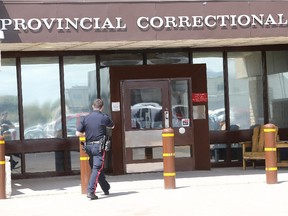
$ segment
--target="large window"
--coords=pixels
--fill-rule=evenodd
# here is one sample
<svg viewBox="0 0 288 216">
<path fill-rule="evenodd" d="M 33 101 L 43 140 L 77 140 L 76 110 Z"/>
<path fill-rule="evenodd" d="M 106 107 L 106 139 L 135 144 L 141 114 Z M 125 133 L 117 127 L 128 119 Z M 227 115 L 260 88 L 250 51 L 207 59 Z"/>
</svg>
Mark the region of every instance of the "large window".
<svg viewBox="0 0 288 216">
<path fill-rule="evenodd" d="M 287 120 L 288 116 L 288 51 L 273 51 L 267 52 L 268 86 L 269 111 L 269 121 L 282 128 L 288 128 L 288 122 Z"/>
<path fill-rule="evenodd" d="M 208 102 L 209 126 L 209 130 L 220 130 L 221 128 L 221 124 L 224 124 L 225 120 L 224 91 L 223 65 L 223 60 L 222 53 L 193 53 L 193 64 L 202 63 L 206 63 L 207 80 Z"/>
<path fill-rule="evenodd" d="M 0 72 L 0 78 L 1 82 L 0 87 L 0 104 L 1 126 L 0 124 L 1 130 L 1 134 L 5 140 L 19 140 L 19 129 L 18 106 L 18 99 L 17 84 L 16 63 L 16 59 L 2 59 L 2 64 Z"/>
<path fill-rule="evenodd" d="M 228 64 L 229 86 L 230 115 L 230 130 L 239 129 L 248 129 L 252 126 L 258 124 L 264 124 L 263 107 L 263 88 L 262 69 L 261 52 L 229 52 L 228 55 Z"/>
<path fill-rule="evenodd" d="M 50 125 L 61 118 L 60 101 L 60 89 L 59 62 L 57 57 L 38 57 L 34 58 L 21 58 L 22 84 L 23 103 L 24 125 L 24 139 L 38 139 L 45 138 L 54 137 L 54 133 L 50 137 L 49 129 Z"/>
<path fill-rule="evenodd" d="M 68 56 L 64 58 L 64 78 L 65 94 L 66 122 L 67 136 L 75 136 L 76 129 L 79 124 L 82 117 L 88 114 L 91 110 L 92 102 L 97 96 L 96 68 L 95 56 Z M 79 152 L 73 151 L 70 153 L 71 163 L 71 167 L 73 171 L 79 169 Z M 57 131 L 61 130 L 62 126 L 58 123 Z M 61 156 L 61 152 L 58 152 L 58 157 L 63 159 L 64 155 Z"/>
<path fill-rule="evenodd" d="M 34 58 L 22 58 L 21 61 L 22 91 L 23 99 L 24 133 L 24 139 L 34 139 L 51 138 L 56 136 L 55 132 L 51 133 L 50 132 L 51 125 L 55 126 L 55 123 L 61 119 L 60 92 L 60 85 L 59 64 L 58 57 L 38 57 Z M 54 152 L 47 153 L 35 153 L 25 154 L 26 172 L 32 172 L 55 171 L 55 163 Z"/>
<path fill-rule="evenodd" d="M 81 117 L 88 114 L 91 110 L 92 102 L 96 97 L 97 90 L 96 77 L 96 69 L 95 56 L 71 56 L 67 57 L 64 57 L 64 76 L 65 88 L 66 116 L 67 136 L 75 136 L 76 128 L 80 121 Z"/>
</svg>

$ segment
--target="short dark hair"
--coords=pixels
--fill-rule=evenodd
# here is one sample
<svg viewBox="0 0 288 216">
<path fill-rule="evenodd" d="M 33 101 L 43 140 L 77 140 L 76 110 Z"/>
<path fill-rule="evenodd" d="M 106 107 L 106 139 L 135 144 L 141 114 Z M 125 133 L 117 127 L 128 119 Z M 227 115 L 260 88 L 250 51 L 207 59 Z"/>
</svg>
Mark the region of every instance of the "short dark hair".
<svg viewBox="0 0 288 216">
<path fill-rule="evenodd" d="M 104 105 L 103 100 L 99 99 L 95 99 L 93 102 L 93 107 L 97 109 L 101 109 L 103 106 Z"/>
</svg>

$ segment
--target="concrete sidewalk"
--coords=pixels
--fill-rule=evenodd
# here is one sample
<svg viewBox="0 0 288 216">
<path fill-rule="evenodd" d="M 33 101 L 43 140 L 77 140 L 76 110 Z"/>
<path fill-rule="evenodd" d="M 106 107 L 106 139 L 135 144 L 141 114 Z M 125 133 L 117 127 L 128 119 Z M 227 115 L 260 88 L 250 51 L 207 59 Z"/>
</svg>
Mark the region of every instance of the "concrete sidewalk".
<svg viewBox="0 0 288 216">
<path fill-rule="evenodd" d="M 10 199 L 0 200 L 0 214 L 4 216 L 25 215 L 29 216 L 74 215 L 90 214 L 112 216 L 123 215 L 127 216 L 134 215 L 155 215 L 159 216 L 163 215 L 184 216 L 189 215 L 204 216 L 208 215 L 225 216 L 264 216 L 269 215 L 284 216 L 288 215 L 287 199 L 288 185 L 288 170 L 284 169 L 278 170 L 278 184 L 266 184 L 266 175 L 263 168 L 255 169 L 249 168 L 245 171 L 240 168 L 215 168 L 210 171 L 177 172 L 176 181 L 176 189 L 165 190 L 163 177 L 161 173 L 132 174 L 119 176 L 106 176 L 111 185 L 110 196 L 105 196 L 99 186 L 97 189 L 97 195 L 100 199 L 91 201 L 81 194 L 80 176 L 58 177 L 48 178 L 12 180 L 12 195 Z"/>
</svg>

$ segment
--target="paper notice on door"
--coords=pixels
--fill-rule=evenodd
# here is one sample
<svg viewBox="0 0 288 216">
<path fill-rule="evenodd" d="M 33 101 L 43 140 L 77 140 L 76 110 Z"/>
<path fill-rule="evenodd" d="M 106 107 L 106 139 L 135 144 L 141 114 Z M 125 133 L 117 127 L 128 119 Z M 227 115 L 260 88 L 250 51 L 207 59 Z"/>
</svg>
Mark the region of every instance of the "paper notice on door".
<svg viewBox="0 0 288 216">
<path fill-rule="evenodd" d="M 205 106 L 203 105 L 199 105 L 197 106 L 193 106 L 193 119 L 206 119 L 205 108 Z"/>
<path fill-rule="evenodd" d="M 115 112 L 120 111 L 120 102 L 112 102 L 112 111 Z"/>
</svg>

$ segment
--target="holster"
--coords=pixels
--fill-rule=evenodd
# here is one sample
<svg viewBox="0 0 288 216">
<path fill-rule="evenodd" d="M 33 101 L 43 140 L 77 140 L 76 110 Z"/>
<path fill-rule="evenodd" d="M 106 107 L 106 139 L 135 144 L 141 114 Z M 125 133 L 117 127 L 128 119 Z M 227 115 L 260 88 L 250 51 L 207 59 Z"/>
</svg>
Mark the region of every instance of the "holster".
<svg viewBox="0 0 288 216">
<path fill-rule="evenodd" d="M 81 142 L 82 150 L 85 152 L 87 152 L 87 143 L 85 142 Z"/>
<path fill-rule="evenodd" d="M 99 141 L 99 151 L 103 151 L 105 148 L 106 139 L 106 135 L 104 135 Z"/>
<path fill-rule="evenodd" d="M 109 151 L 111 147 L 111 141 L 109 140 L 109 136 L 105 135 L 99 140 L 100 147 L 99 147 L 100 149 L 98 150 L 102 151 L 106 150 L 104 151 Z"/>
</svg>

